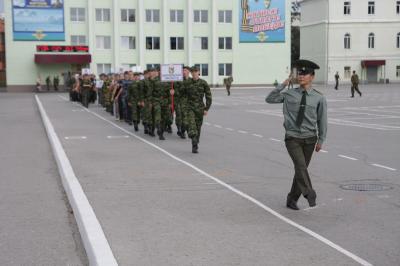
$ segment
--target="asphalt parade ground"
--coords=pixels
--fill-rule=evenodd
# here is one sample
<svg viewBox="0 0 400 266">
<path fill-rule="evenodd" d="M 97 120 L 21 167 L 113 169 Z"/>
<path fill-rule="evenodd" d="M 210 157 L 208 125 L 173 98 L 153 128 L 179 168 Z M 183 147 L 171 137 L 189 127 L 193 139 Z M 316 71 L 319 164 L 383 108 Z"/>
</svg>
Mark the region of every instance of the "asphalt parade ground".
<svg viewBox="0 0 400 266">
<path fill-rule="evenodd" d="M 308 208 L 307 201 L 302 198 L 299 202 L 300 211 L 287 210 L 285 203 L 294 173 L 292 164 L 284 145 L 282 106 L 266 104 L 264 98 L 272 89 L 233 89 L 229 98 L 224 90 L 213 90 L 213 104 L 203 126 L 198 154 L 192 154 L 190 141 L 180 139 L 175 133 L 166 135 L 166 141 L 161 141 L 143 134 L 143 128 L 137 133 L 127 124 L 116 120 L 95 103 L 87 109 L 68 101 L 68 94 L 38 94 L 37 99 L 31 94 L 0 94 L 0 114 L 2 143 L 0 176 L 1 180 L 0 223 L 0 265 L 84 265 L 96 259 L 114 259 L 120 265 L 400 265 L 400 141 L 400 91 L 398 85 L 370 85 L 359 87 L 364 94 L 350 99 L 350 89 L 344 86 L 337 91 L 330 87 L 316 87 L 328 97 L 328 135 L 322 151 L 314 154 L 309 169 L 312 181 L 317 193 L 317 208 Z M 42 124 L 41 113 L 54 130 L 53 134 L 60 142 L 58 152 L 64 152 L 65 157 L 56 157 L 47 138 L 51 136 Z M 76 179 L 69 179 L 67 172 L 59 173 L 60 163 L 69 163 Z M 65 182 L 82 189 L 71 204 L 73 192 L 65 190 Z M 70 204 L 77 220 L 73 219 Z"/>
</svg>

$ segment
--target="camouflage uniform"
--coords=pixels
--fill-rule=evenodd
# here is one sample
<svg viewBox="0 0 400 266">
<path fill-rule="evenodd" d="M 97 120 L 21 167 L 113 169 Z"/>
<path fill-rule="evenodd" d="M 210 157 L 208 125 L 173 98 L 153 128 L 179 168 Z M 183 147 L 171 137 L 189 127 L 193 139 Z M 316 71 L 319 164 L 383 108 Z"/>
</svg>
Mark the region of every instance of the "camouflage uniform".
<svg viewBox="0 0 400 266">
<path fill-rule="evenodd" d="M 138 125 L 140 121 L 140 104 L 139 106 L 142 97 L 140 94 L 140 86 L 139 81 L 133 81 L 128 88 L 128 102 L 130 103 L 132 116 L 132 120 L 134 125 L 135 131 L 138 131 Z"/>
<path fill-rule="evenodd" d="M 178 129 L 177 133 L 181 138 L 185 138 L 185 131 L 187 127 L 187 125 L 185 125 L 185 112 L 184 107 L 187 102 L 187 89 L 190 85 L 193 79 L 189 78 L 185 79 L 184 77 L 183 81 L 178 82 L 176 83 L 175 92 L 175 114 L 176 112 L 175 122 Z"/>
<path fill-rule="evenodd" d="M 199 142 L 201 131 L 202 122 L 203 122 L 204 111 L 208 111 L 210 109 L 212 102 L 212 97 L 210 88 L 206 81 L 202 79 L 194 80 L 192 79 L 190 86 L 187 87 L 187 98 L 184 104 L 184 114 L 185 124 L 187 127 L 189 137 L 192 139 L 192 145 L 193 149 L 197 151 L 197 146 Z M 205 105 L 203 101 L 204 97 L 207 100 Z"/>
<path fill-rule="evenodd" d="M 157 134 L 162 141 L 164 138 L 163 134 L 169 119 L 170 113 L 170 108 L 171 100 L 169 91 L 169 87 L 164 83 L 162 83 L 158 77 L 151 80 L 152 88 L 152 101 L 151 99 L 153 110 L 153 119 L 154 123 L 152 129 L 157 128 Z"/>
<path fill-rule="evenodd" d="M 113 106 L 111 98 L 112 96 L 112 94 L 110 86 L 111 83 L 109 79 L 106 79 L 103 84 L 102 90 L 103 92 L 102 94 L 104 98 L 104 106 L 106 109 L 106 111 L 111 113 L 112 107 Z"/>
<path fill-rule="evenodd" d="M 90 96 L 92 89 L 92 82 L 89 80 L 83 80 L 81 89 L 81 93 L 82 105 L 87 108 L 89 107 Z"/>
<path fill-rule="evenodd" d="M 149 134 L 153 136 L 154 135 L 152 129 L 153 131 L 152 125 L 153 127 L 152 112 L 152 86 L 151 82 L 149 78 L 147 78 L 140 81 L 139 85 L 141 93 L 140 92 L 141 97 L 141 101 L 145 102 L 144 103 L 144 106 L 142 112 L 142 119 L 145 130 L 145 134 Z"/>
</svg>

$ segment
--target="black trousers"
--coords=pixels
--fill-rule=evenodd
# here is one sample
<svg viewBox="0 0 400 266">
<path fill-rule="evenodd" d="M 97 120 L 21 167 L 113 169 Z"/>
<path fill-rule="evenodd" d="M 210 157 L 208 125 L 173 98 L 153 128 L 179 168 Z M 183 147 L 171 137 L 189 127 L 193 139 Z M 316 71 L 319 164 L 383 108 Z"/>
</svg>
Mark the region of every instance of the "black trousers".
<svg viewBox="0 0 400 266">
<path fill-rule="evenodd" d="M 291 189 L 287 197 L 295 201 L 297 201 L 301 195 L 306 196 L 311 193 L 315 193 L 311 181 L 308 171 L 308 166 L 311 160 L 314 149 L 317 141 L 317 137 L 303 138 L 305 139 L 291 137 L 287 136 L 285 139 L 285 144 L 288 152 L 293 162 L 294 166 L 295 173 Z"/>
</svg>

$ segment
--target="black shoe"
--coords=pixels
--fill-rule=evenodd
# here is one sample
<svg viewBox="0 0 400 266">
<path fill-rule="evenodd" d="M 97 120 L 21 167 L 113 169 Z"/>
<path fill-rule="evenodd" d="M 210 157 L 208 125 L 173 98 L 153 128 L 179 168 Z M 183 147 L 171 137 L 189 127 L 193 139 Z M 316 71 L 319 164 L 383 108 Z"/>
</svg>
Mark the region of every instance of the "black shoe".
<svg viewBox="0 0 400 266">
<path fill-rule="evenodd" d="M 197 154 L 198 152 L 198 148 L 197 144 L 193 145 L 192 146 L 192 153 Z"/>
<path fill-rule="evenodd" d="M 136 133 L 139 129 L 138 124 L 137 122 L 136 122 L 134 122 L 134 129 Z"/>
<path fill-rule="evenodd" d="M 130 121 L 127 123 L 131 126 L 133 123 Z"/>
<path fill-rule="evenodd" d="M 316 195 L 315 191 L 310 191 L 312 192 L 308 192 L 310 193 L 305 196 L 305 197 L 309 203 L 310 208 L 311 207 L 315 207 L 316 205 Z"/>
<path fill-rule="evenodd" d="M 166 131 L 170 134 L 172 133 L 172 129 L 171 126 L 168 126 Z"/>
<path fill-rule="evenodd" d="M 286 203 L 287 208 L 294 210 L 299 210 L 298 205 L 297 207 L 297 202 L 289 198 L 287 200 L 287 205 Z"/>
<path fill-rule="evenodd" d="M 184 131 L 182 131 L 180 137 L 182 139 L 186 139 L 186 135 Z"/>
</svg>

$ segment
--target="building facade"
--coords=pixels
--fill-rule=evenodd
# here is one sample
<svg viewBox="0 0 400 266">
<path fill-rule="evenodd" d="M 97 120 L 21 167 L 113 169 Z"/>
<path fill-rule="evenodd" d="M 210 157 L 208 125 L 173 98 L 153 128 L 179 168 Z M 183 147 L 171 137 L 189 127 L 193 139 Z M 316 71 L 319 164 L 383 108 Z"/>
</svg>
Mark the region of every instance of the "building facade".
<svg viewBox="0 0 400 266">
<path fill-rule="evenodd" d="M 5 57 L 6 59 L 5 52 L 5 26 L 4 19 L 2 18 L 0 18 L 0 87 L 5 87 L 6 85 L 6 64 Z"/>
<path fill-rule="evenodd" d="M 51 34 L 37 32 L 33 34 L 36 39 L 28 41 L 18 39 L 28 37 L 17 31 L 19 26 L 15 18 L 18 13 L 14 10 L 13 1 L 5 1 L 5 11 L 6 21 L 15 21 L 6 25 L 7 60 L 8 64 L 7 75 L 9 90 L 32 86 L 39 76 L 43 82 L 47 76 L 52 77 L 56 75 L 61 77 L 68 72 L 79 72 L 83 68 L 88 68 L 96 74 L 126 70 L 133 66 L 147 67 L 163 64 L 173 64 L 196 65 L 200 67 L 203 78 L 213 85 L 222 85 L 224 77 L 233 75 L 235 85 L 259 85 L 272 84 L 276 80 L 282 80 L 286 78 L 290 70 L 290 1 L 284 0 L 261 1 L 235 0 L 204 0 L 200 1 L 188 0 L 68 0 L 62 1 L 42 0 L 55 6 L 61 2 L 64 9 L 64 29 L 65 41 L 50 41 Z M 282 35 L 284 41 L 269 41 L 268 37 L 274 40 L 274 35 L 269 36 L 261 33 L 257 36 L 259 42 L 241 42 L 242 30 L 249 32 L 261 27 L 243 25 L 257 23 L 262 20 L 264 29 L 269 27 Z M 255 5 L 265 5 L 266 12 L 251 13 L 247 7 Z M 65 46 L 74 45 L 66 50 L 75 50 L 78 46 L 87 47 L 88 51 L 80 50 L 72 54 L 65 50 Z M 63 52 L 50 50 L 55 46 L 62 46 Z M 282 5 L 274 10 L 273 5 Z M 274 20 L 280 23 L 266 23 Z"/>
<path fill-rule="evenodd" d="M 363 0 L 302 0 L 301 5 L 302 14 L 301 29 L 301 57 L 313 60 L 319 64 L 321 68 L 317 73 L 316 80 L 325 83 L 334 83 L 334 73 L 338 72 L 342 81 L 350 82 L 351 73 L 355 70 L 364 83 L 389 82 L 400 82 L 400 0 L 373 1 Z"/>
</svg>

